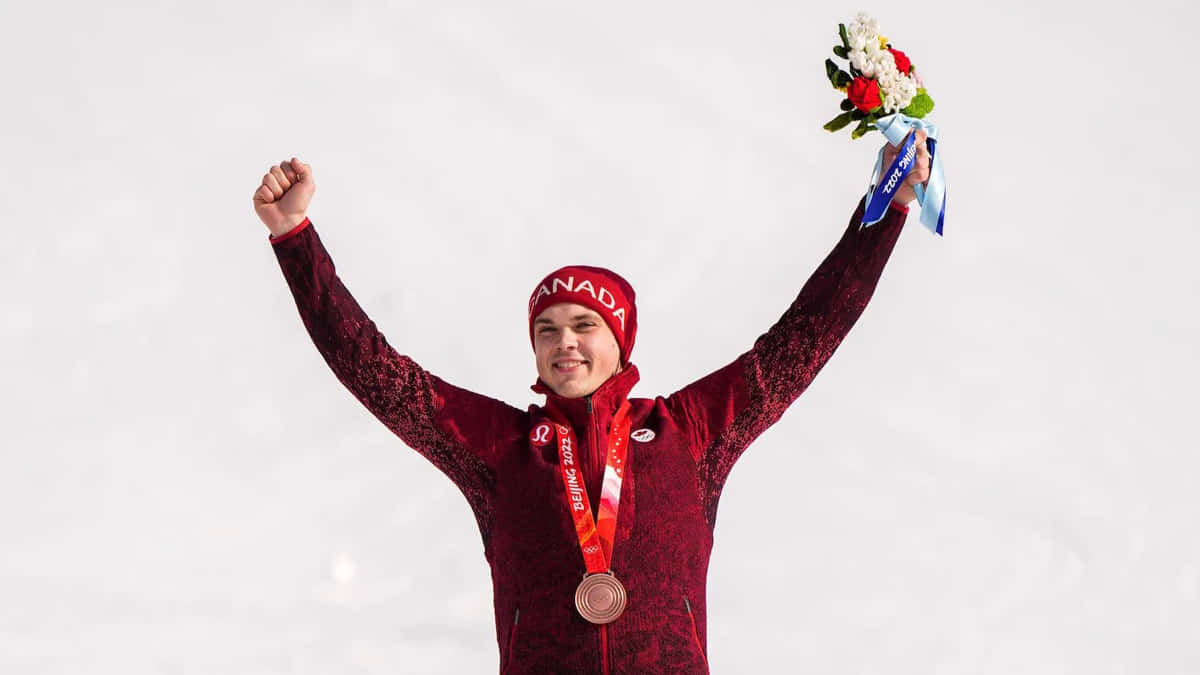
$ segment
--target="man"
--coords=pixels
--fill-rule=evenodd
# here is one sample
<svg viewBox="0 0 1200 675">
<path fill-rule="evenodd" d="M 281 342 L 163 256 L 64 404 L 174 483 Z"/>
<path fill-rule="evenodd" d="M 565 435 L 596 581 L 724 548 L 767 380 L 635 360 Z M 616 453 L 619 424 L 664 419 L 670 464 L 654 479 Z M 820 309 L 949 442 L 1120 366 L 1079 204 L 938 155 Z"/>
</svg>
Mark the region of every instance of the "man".
<svg viewBox="0 0 1200 675">
<path fill-rule="evenodd" d="M 270 169 L 254 195 L 255 211 L 271 232 L 269 239 L 309 335 L 336 376 L 380 421 L 447 475 L 465 495 L 477 520 L 493 579 L 495 616 L 501 673 L 706 673 L 706 576 L 719 495 L 732 466 L 750 442 L 771 425 L 806 388 L 865 308 L 903 225 L 913 186 L 929 178 L 924 133 L 918 132 L 919 162 L 880 223 L 860 229 L 863 207 L 861 200 L 844 235 L 778 322 L 735 361 L 670 395 L 651 399 L 627 399 L 639 373 L 630 358 L 638 328 L 634 289 L 621 277 L 605 268 L 576 266 L 557 269 L 536 285 L 530 297 L 528 319 L 538 378 L 533 390 L 546 396 L 545 405 L 522 410 L 447 383 L 393 349 L 343 285 L 306 212 L 315 188 L 311 167 L 294 158 Z M 889 165 L 897 149 L 887 146 L 884 167 Z"/>
</svg>

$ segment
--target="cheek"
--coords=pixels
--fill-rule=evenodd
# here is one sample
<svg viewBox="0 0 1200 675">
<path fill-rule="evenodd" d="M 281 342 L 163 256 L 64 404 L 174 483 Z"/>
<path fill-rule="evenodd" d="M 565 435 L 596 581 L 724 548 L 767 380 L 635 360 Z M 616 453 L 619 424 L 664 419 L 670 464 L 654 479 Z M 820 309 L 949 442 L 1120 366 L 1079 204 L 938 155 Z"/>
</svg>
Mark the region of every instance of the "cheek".
<svg viewBox="0 0 1200 675">
<path fill-rule="evenodd" d="M 619 360 L 619 346 L 614 339 L 606 345 L 605 356 L 606 361 L 616 364 Z"/>
</svg>

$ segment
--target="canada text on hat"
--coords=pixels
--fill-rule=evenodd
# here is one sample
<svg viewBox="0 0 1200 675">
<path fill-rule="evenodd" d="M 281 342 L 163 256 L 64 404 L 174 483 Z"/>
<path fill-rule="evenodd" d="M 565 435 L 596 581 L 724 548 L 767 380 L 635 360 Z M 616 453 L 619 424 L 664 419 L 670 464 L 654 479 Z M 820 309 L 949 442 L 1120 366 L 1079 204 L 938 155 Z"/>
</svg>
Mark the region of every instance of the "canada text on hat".
<svg viewBox="0 0 1200 675">
<path fill-rule="evenodd" d="M 566 280 L 556 276 L 545 280 L 535 292 L 529 303 L 530 316 L 541 298 L 554 295 L 559 292 L 560 288 L 567 293 L 587 294 L 595 302 L 600 304 L 611 313 L 612 317 L 619 321 L 622 333 L 625 329 L 625 322 L 627 314 L 627 308 L 623 302 L 619 302 L 616 296 L 607 287 L 598 284 L 600 289 L 595 288 L 591 280 L 585 279 L 576 284 L 574 275 L 566 276 Z M 579 303 L 591 306 L 593 303 Z"/>
</svg>

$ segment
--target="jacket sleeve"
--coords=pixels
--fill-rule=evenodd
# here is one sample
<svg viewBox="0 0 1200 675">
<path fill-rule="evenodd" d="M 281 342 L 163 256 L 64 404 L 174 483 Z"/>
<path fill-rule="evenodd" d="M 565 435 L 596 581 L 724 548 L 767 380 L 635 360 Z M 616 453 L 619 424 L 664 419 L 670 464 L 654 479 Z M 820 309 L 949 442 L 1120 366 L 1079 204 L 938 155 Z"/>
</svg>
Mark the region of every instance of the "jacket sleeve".
<svg viewBox="0 0 1200 675">
<path fill-rule="evenodd" d="M 309 219 L 284 235 L 269 238 L 309 336 L 336 377 L 363 405 L 406 444 L 427 458 L 464 492 L 479 518 L 486 509 L 487 495 L 492 492 L 497 448 L 505 447 L 513 434 L 524 434 L 522 420 L 525 413 L 502 402 L 453 386 L 421 368 L 410 357 L 398 354 L 363 311 L 336 274 L 335 266 Z"/>
<path fill-rule="evenodd" d="M 780 418 L 789 405 L 797 399 L 832 355 L 867 305 L 902 228 L 908 209 L 892 206 L 880 222 L 859 230 L 865 202 L 861 200 L 840 240 L 810 278 L 782 317 L 735 361 L 667 397 L 666 404 L 671 415 L 681 422 L 697 465 L 710 522 L 715 519 L 716 501 L 733 465 L 751 441 Z"/>
</svg>

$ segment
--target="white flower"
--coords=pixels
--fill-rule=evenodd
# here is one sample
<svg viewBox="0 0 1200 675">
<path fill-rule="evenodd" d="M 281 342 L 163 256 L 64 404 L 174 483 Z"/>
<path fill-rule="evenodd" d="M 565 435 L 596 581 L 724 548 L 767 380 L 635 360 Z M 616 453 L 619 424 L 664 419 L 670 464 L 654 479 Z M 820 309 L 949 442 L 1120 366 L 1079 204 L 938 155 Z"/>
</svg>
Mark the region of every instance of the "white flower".
<svg viewBox="0 0 1200 675">
<path fill-rule="evenodd" d="M 909 105 L 916 92 L 916 82 L 912 78 L 900 73 L 890 52 L 885 52 L 886 56 L 882 55 L 870 63 L 880 88 L 884 108 L 886 112 L 895 112 Z"/>
<path fill-rule="evenodd" d="M 890 52 L 877 50 L 873 51 L 869 50 L 863 51 L 854 51 L 849 54 L 850 63 L 865 75 L 871 78 L 882 72 L 896 69 L 894 58 Z"/>
<path fill-rule="evenodd" d="M 880 34 L 880 23 L 865 12 L 859 12 L 854 19 L 854 27 L 865 32 L 871 32 L 876 35 Z"/>
<path fill-rule="evenodd" d="M 884 103 L 884 107 L 887 112 L 895 112 L 909 105 L 916 94 L 916 84 L 912 79 L 894 70 L 881 74 L 878 79 Z"/>
<path fill-rule="evenodd" d="M 877 36 L 879 33 L 879 22 L 864 12 L 860 12 L 856 15 L 853 27 L 856 32 Z"/>
</svg>

